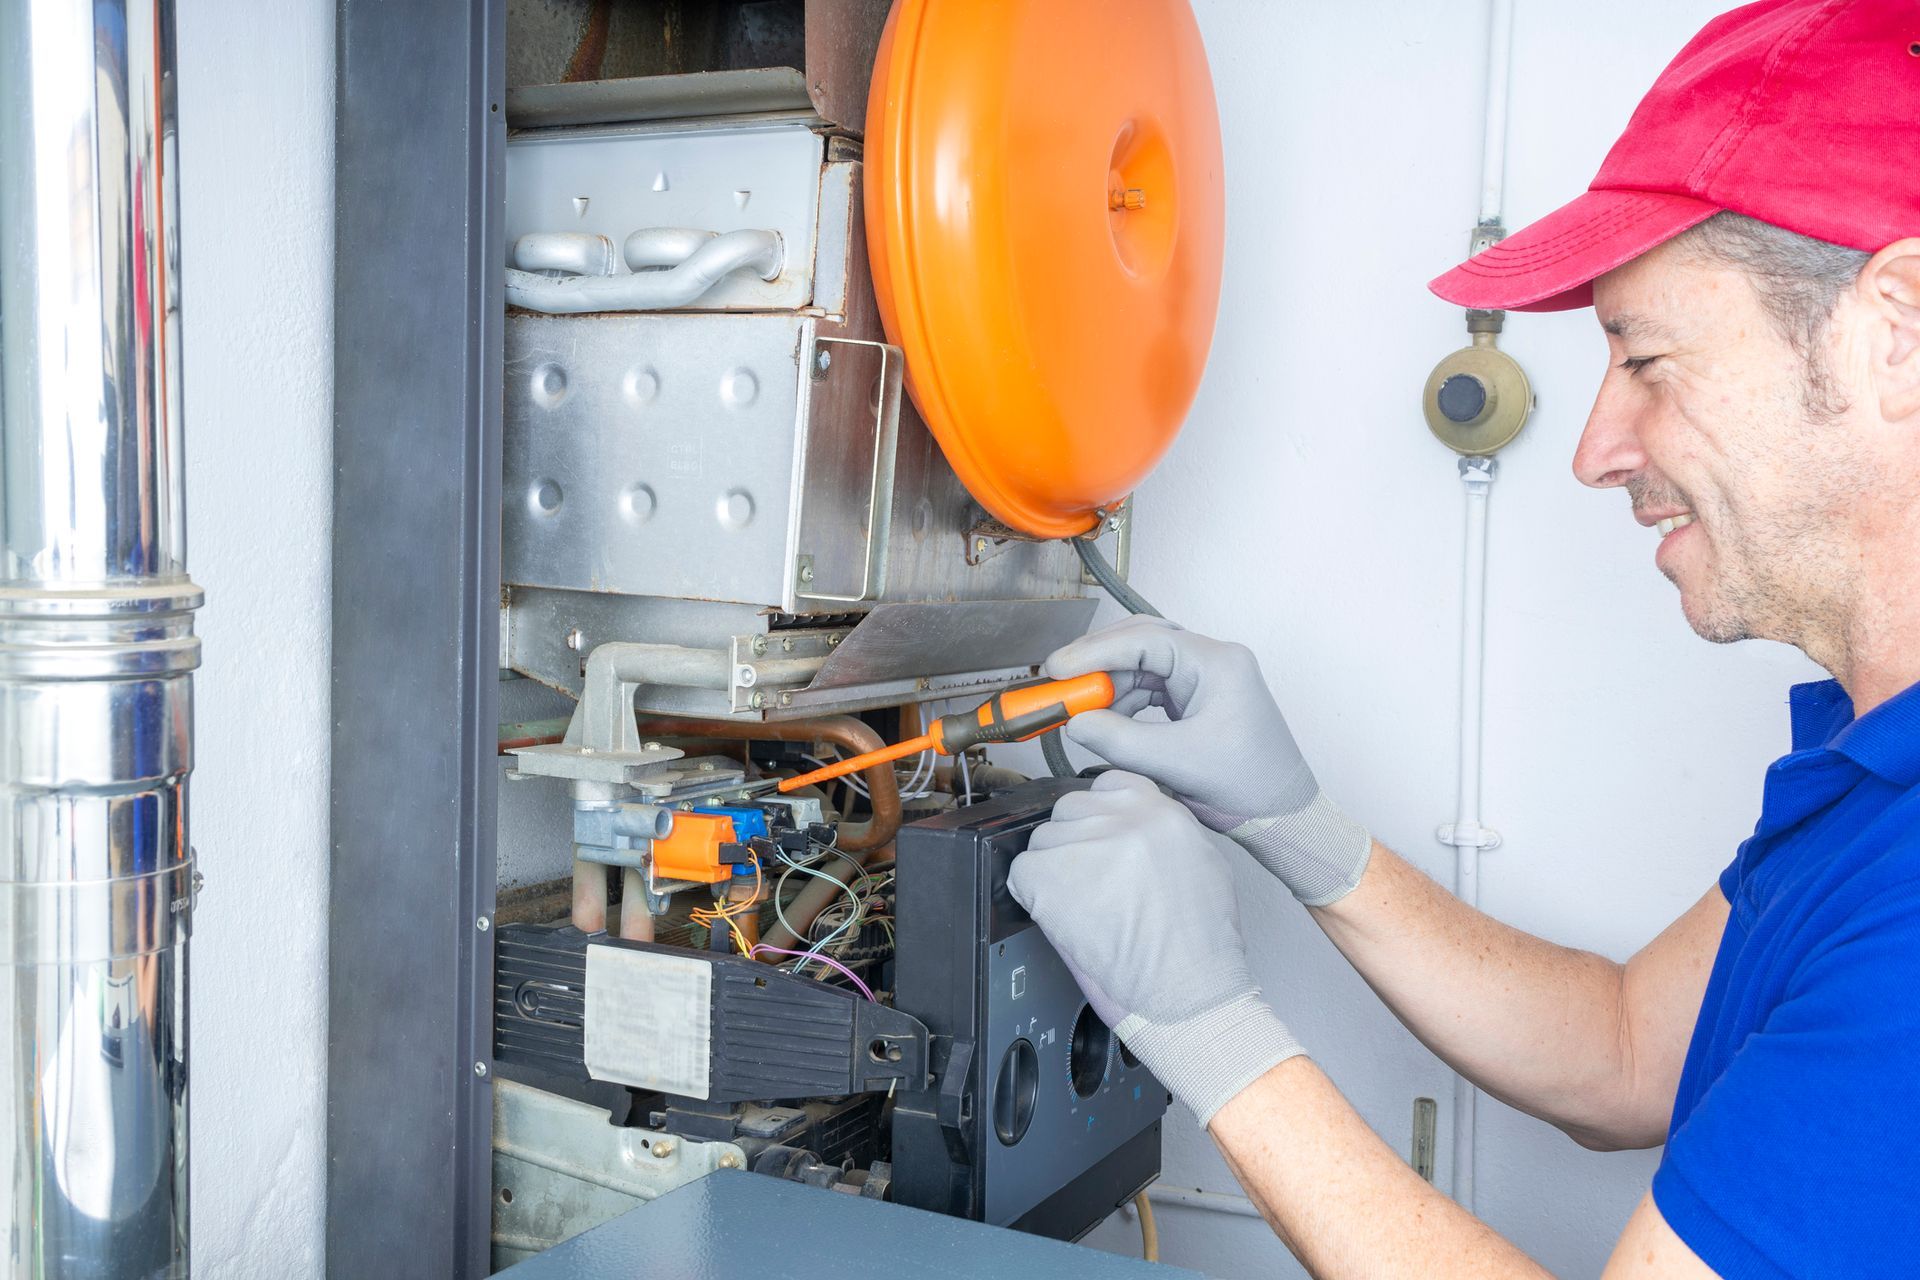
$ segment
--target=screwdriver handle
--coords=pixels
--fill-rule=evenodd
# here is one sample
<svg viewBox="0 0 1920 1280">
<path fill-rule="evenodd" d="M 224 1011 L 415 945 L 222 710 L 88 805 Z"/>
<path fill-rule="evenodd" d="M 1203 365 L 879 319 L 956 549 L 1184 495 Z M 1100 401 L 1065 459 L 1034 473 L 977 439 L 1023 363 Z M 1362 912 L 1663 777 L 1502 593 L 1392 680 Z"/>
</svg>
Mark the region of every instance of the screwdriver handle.
<svg viewBox="0 0 1920 1280">
<path fill-rule="evenodd" d="M 929 734 L 936 750 L 945 755 L 957 755 L 977 745 L 1026 741 L 1059 727 L 1074 715 L 1111 706 L 1115 695 L 1110 677 L 1102 671 L 1063 681 L 1053 681 L 1002 690 L 972 712 L 944 716 L 935 722 Z"/>
</svg>

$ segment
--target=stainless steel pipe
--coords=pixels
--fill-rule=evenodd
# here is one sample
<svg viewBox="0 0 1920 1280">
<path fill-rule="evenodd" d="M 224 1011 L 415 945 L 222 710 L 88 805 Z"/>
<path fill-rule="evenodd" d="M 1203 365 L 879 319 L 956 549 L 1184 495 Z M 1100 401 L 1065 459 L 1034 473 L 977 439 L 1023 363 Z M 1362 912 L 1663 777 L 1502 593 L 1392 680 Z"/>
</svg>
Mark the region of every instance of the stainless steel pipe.
<svg viewBox="0 0 1920 1280">
<path fill-rule="evenodd" d="M 184 1277 L 187 1273 L 187 937 L 197 880 L 187 834 L 187 777 L 192 765 L 191 674 L 200 659 L 191 616 L 203 597 L 186 575 L 182 495 L 173 2 L 169 0 L 21 0 L 0 5 L 0 569 L 0 1036 L 0 1113 L 10 1164 L 0 1221 L 5 1277 Z"/>
</svg>

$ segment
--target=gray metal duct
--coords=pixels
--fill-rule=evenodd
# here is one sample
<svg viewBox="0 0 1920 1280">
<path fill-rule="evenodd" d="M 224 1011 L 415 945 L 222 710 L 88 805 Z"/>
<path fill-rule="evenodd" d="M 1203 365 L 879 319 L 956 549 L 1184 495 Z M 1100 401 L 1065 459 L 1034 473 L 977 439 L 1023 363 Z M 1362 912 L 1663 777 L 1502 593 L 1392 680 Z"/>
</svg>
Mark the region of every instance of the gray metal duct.
<svg viewBox="0 0 1920 1280">
<path fill-rule="evenodd" d="M 187 1275 L 186 940 L 197 879 L 187 838 L 187 776 L 191 767 L 191 673 L 200 659 L 191 616 L 203 597 L 186 576 L 181 456 L 173 3 L 169 0 L 8 0 L 0 5 L 0 1030 L 0 1120 L 11 1164 L 0 1215 L 6 1277 L 182 1277 Z"/>
</svg>

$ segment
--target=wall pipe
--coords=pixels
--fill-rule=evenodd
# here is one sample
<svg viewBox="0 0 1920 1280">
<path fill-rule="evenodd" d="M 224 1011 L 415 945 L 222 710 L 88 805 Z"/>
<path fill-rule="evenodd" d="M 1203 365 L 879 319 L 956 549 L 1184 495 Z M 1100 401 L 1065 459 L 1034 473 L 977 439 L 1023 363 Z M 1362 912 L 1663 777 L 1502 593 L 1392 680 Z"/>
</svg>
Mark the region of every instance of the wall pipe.
<svg viewBox="0 0 1920 1280">
<path fill-rule="evenodd" d="M 1441 835 L 1455 850 L 1455 894 L 1463 903 L 1478 908 L 1480 852 L 1497 844 L 1499 837 L 1482 825 L 1482 761 L 1487 573 L 1487 524 L 1491 490 L 1498 466 L 1491 457 L 1463 457 L 1457 462 L 1465 496 L 1457 788 L 1454 821 Z M 1457 1074 L 1453 1096 L 1453 1191 L 1455 1200 L 1470 1211 L 1474 1208 L 1477 1107 L 1477 1088 Z"/>
<path fill-rule="evenodd" d="M 198 881 L 187 833 L 187 779 L 192 766 L 192 673 L 200 663 L 192 616 L 203 595 L 187 576 L 181 447 L 174 5 L 171 0 L 96 0 L 91 4 L 0 4 L 0 380 L 0 921 L 0 1023 L 10 1043 L 0 1058 L 0 1110 L 11 1173 L 0 1196 L 0 1245 L 6 1276 L 183 1278 L 188 1272 L 187 941 Z"/>
<path fill-rule="evenodd" d="M 1441 835 L 1455 850 L 1455 894 L 1470 907 L 1479 907 L 1479 853 L 1498 844 L 1498 837 L 1481 825 L 1483 698 L 1486 608 L 1486 534 L 1488 507 L 1497 465 L 1491 458 L 1462 457 L 1458 465 L 1465 492 L 1466 514 L 1463 584 L 1458 781 L 1454 822 Z M 1502 226 L 1513 54 L 1514 0 L 1489 0 L 1487 84 L 1479 207 L 1479 234 L 1497 234 Z M 1452 1101 L 1452 1198 L 1470 1212 L 1476 1211 L 1477 1089 L 1456 1073 Z"/>
</svg>

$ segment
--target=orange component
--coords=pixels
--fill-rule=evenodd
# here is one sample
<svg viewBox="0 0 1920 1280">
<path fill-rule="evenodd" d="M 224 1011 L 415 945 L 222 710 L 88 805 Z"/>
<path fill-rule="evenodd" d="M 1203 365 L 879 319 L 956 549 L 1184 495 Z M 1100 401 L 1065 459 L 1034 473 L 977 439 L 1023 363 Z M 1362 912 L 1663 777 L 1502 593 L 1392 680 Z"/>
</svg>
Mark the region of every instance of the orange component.
<svg viewBox="0 0 1920 1280">
<path fill-rule="evenodd" d="M 896 0 L 878 55 L 867 117 L 865 201 L 875 287 L 888 336 L 904 350 L 912 397 L 960 478 L 995 518 L 1034 537 L 1065 537 L 1089 531 L 1099 509 L 1126 497 L 1169 447 L 1195 395 L 1213 337 L 1220 285 L 1225 222 L 1220 132 L 1205 50 L 1186 0 Z"/>
<path fill-rule="evenodd" d="M 721 845 L 737 843 L 733 821 L 727 815 L 674 812 L 669 835 L 654 839 L 652 846 L 654 876 L 661 880 L 678 880 L 712 884 L 726 881 L 733 876 L 733 866 L 721 860 Z"/>
</svg>

